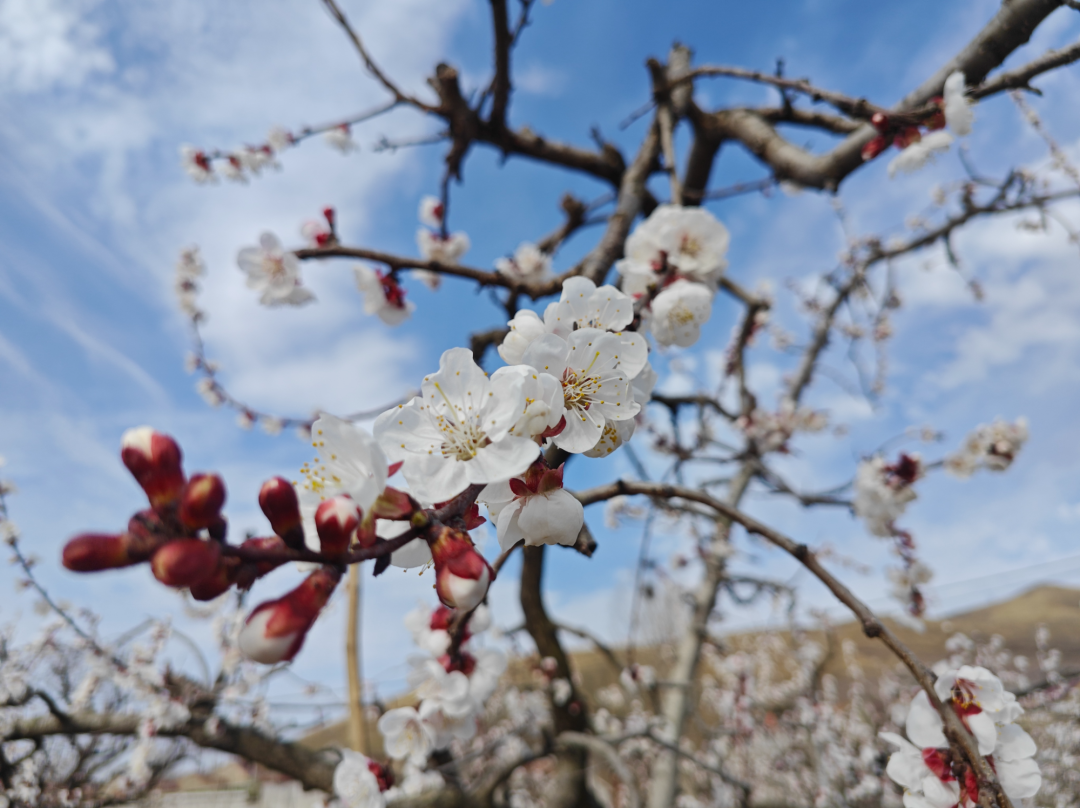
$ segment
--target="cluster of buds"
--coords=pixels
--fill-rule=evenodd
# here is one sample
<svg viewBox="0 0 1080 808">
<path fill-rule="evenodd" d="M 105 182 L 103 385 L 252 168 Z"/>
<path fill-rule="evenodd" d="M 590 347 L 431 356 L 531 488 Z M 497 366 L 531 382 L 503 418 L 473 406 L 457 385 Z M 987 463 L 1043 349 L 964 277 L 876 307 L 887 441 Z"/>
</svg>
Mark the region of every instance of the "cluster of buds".
<svg viewBox="0 0 1080 808">
<path fill-rule="evenodd" d="M 336 210 L 332 207 L 326 207 L 321 211 L 325 222 L 316 220 L 306 221 L 301 228 L 301 233 L 310 243 L 313 247 L 320 248 L 336 245 L 338 241 L 336 230 Z"/>
<path fill-rule="evenodd" d="M 879 133 L 862 148 L 862 156 L 864 161 L 872 160 L 892 146 L 902 150 L 922 139 L 922 132 L 919 126 L 894 120 L 884 112 L 878 111 L 871 116 L 870 123 Z M 930 116 L 920 123 L 927 131 L 936 131 L 945 128 L 944 99 L 939 96 L 931 100 L 937 107 Z"/>
</svg>

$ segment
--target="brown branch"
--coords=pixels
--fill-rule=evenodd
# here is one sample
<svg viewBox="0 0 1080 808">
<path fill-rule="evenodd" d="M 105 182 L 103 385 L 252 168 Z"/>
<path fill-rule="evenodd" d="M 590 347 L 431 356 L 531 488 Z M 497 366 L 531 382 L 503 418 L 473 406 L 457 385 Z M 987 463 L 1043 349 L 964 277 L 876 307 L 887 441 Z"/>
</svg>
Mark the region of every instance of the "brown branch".
<svg viewBox="0 0 1080 808">
<path fill-rule="evenodd" d="M 981 99 L 1011 89 L 1024 89 L 1041 95 L 1041 91 L 1030 86 L 1029 82 L 1033 78 L 1048 71 L 1080 60 L 1080 41 L 1064 48 L 1049 51 L 1042 56 L 1018 68 L 1000 74 L 970 91 L 969 96 L 974 99 Z"/>
<path fill-rule="evenodd" d="M 490 0 L 494 35 L 494 63 L 495 73 L 492 83 L 492 105 L 489 121 L 494 128 L 504 128 L 511 89 L 510 51 L 513 37 L 509 28 L 507 5 L 506 0 Z"/>
<path fill-rule="evenodd" d="M 645 184 L 653 168 L 660 150 L 660 139 L 657 124 L 654 120 L 631 166 L 622 174 L 616 208 L 609 220 L 606 231 L 597 245 L 577 268 L 577 272 L 600 285 L 615 261 L 623 255 L 624 244 L 635 219 L 642 208 L 643 200 L 647 191 Z"/>
<path fill-rule="evenodd" d="M 477 364 L 481 364 L 488 349 L 500 345 L 503 340 L 509 332 L 509 329 L 502 327 L 498 327 L 486 331 L 473 333 L 470 337 L 470 350 L 472 351 L 474 360 Z"/>
<path fill-rule="evenodd" d="M 671 410 L 676 411 L 683 406 L 696 406 L 700 408 L 710 408 L 729 420 L 736 420 L 737 414 L 728 411 L 716 398 L 703 394 L 698 394 L 682 396 L 669 396 L 653 392 L 651 401 L 661 404 Z"/>
<path fill-rule="evenodd" d="M 854 98 L 841 93 L 816 87 L 805 79 L 788 79 L 768 73 L 736 67 L 720 66 L 701 66 L 693 70 L 680 81 L 686 81 L 696 77 L 721 76 L 742 79 L 800 93 L 806 95 L 816 102 L 823 101 L 852 117 L 868 120 L 876 112 L 888 111 L 862 98 Z"/>
<path fill-rule="evenodd" d="M 571 194 L 566 192 L 560 200 L 560 208 L 565 214 L 565 221 L 551 233 L 539 240 L 536 245 L 538 249 L 547 254 L 553 254 L 569 236 L 585 225 L 589 206 Z"/>
<path fill-rule="evenodd" d="M 980 755 L 975 741 L 953 709 L 939 699 L 934 688 L 935 675 L 875 614 L 842 583 L 824 568 L 807 545 L 798 543 L 728 504 L 695 490 L 672 485 L 619 480 L 614 483 L 574 494 L 585 506 L 617 496 L 639 494 L 661 499 L 679 498 L 705 505 L 727 520 L 740 524 L 751 534 L 757 535 L 791 555 L 820 580 L 858 619 L 867 637 L 880 639 L 908 669 L 927 695 L 943 720 L 946 735 L 954 747 L 958 747 L 978 775 L 980 783 L 990 788 L 995 795 L 1001 808 L 1011 808 L 1011 803 L 1003 791 L 987 761 Z"/>
</svg>

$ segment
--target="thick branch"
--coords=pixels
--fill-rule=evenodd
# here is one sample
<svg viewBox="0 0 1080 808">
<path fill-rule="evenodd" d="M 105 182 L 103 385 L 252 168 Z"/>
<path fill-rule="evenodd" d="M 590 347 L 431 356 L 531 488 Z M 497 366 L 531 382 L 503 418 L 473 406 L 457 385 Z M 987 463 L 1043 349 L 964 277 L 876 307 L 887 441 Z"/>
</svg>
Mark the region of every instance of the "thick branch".
<svg viewBox="0 0 1080 808">
<path fill-rule="evenodd" d="M 489 120 L 493 127 L 500 128 L 505 125 L 507 107 L 511 90 L 510 55 L 512 37 L 509 26 L 506 0 L 490 0 L 494 35 L 494 59 L 495 73 L 492 83 L 492 106 Z"/>
</svg>

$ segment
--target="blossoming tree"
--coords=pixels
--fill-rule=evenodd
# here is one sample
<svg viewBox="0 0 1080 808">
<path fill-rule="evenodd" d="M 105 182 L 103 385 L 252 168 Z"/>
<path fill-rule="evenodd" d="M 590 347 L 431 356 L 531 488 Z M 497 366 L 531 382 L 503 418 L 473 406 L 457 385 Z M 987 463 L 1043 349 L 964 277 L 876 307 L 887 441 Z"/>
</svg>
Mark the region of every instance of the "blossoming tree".
<svg viewBox="0 0 1080 808">
<path fill-rule="evenodd" d="M 372 416 L 295 418 L 262 412 L 228 393 L 200 339 L 199 279 L 208 270 L 194 247 L 177 261 L 177 293 L 197 336 L 192 362 L 203 395 L 272 433 L 295 426 L 318 452 L 295 481 L 273 475 L 259 491 L 265 533 L 236 542 L 223 515 L 227 482 L 217 475 L 185 472 L 179 437 L 136 425 L 123 436 L 120 457 L 149 500 L 121 529 L 72 537 L 62 554 L 64 567 L 88 573 L 145 564 L 160 583 L 217 605 L 251 589 L 260 605 L 220 616 L 221 669 L 202 683 L 159 662 L 167 628 L 155 628 L 148 645 L 106 646 L 88 621 L 49 599 L 60 620 L 36 646 L 0 646 L 5 698 L 0 776 L 9 805 L 102 804 L 137 795 L 193 747 L 230 752 L 324 791 L 345 805 L 607 805 L 870 806 L 1010 808 L 1030 799 L 1075 803 L 1066 764 L 1079 742 L 1060 729 L 1077 700 L 1046 653 L 1044 681 L 1030 678 L 1012 657 L 958 639 L 944 664 L 931 669 L 851 591 L 816 548 L 745 509 L 746 495 L 760 491 L 811 508 L 848 508 L 872 536 L 891 542 L 899 563 L 887 572 L 910 620 L 921 618 L 931 567 L 899 520 L 931 474 L 1007 470 L 1028 437 L 1024 419 L 979 426 L 952 452 L 930 461 L 913 452 L 883 451 L 853 464 L 850 484 L 822 491 L 801 491 L 776 468 L 804 434 L 824 431 L 829 415 L 804 403 L 834 342 L 884 351 L 900 299 L 888 269 L 892 260 L 942 244 L 953 261 L 952 235 L 973 220 L 1031 211 L 1046 213 L 1078 192 L 1075 170 L 1047 134 L 1057 176 L 1018 166 L 999 182 L 972 173 L 944 191 L 933 215 L 899 238 L 851 237 L 839 261 L 812 290 L 792 289 L 807 316 L 804 337 L 791 336 L 769 321 L 775 300 L 768 288 L 749 289 L 725 258 L 732 235 L 705 203 L 778 186 L 836 194 L 848 176 L 885 157 L 890 175 L 919 171 L 971 132 L 978 108 L 1008 93 L 1041 134 L 1046 132 L 1020 95 L 1040 76 L 1080 59 L 1078 44 L 1006 71 L 999 67 L 1064 0 L 1008 0 L 964 47 L 891 108 L 774 73 L 694 63 L 684 46 L 648 64 L 653 90 L 639 147 L 629 156 L 603 140 L 592 148 L 562 143 L 509 123 L 514 49 L 536 9 L 532 0 L 490 1 L 494 63 L 490 81 L 470 93 L 451 64 L 438 64 L 425 91 L 402 88 L 376 64 L 335 0 L 322 0 L 388 97 L 376 111 L 317 130 L 274 129 L 263 144 L 230 151 L 182 147 L 182 165 L 195 182 L 247 181 L 317 134 L 346 154 L 357 149 L 353 130 L 382 112 L 403 107 L 439 121 L 447 148 L 441 193 L 420 199 L 416 256 L 341 243 L 334 209 L 303 228 L 309 245 L 292 250 L 271 232 L 237 254 L 249 288 L 266 307 L 319 305 L 303 281 L 305 261 L 349 259 L 365 312 L 396 328 L 416 312 L 407 285 L 463 281 L 495 292 L 506 317 L 446 350 L 413 397 Z M 398 616 L 425 655 L 414 663 L 411 704 L 384 711 L 377 721 L 385 757 L 374 760 L 354 750 L 313 751 L 281 738 L 267 709 L 241 707 L 261 668 L 294 660 L 342 578 L 389 567 L 433 567 L 438 603 Z M 658 519 L 687 537 L 690 572 L 664 581 L 680 616 L 665 664 L 648 667 L 597 643 L 616 668 L 618 684 L 588 693 L 544 601 L 543 575 L 547 552 L 593 553 L 598 541 L 585 523 L 586 508 L 608 502 L 608 518 Z M 827 587 L 874 641 L 885 644 L 907 673 L 870 685 L 847 647 L 851 682 L 842 694 L 822 680 L 823 650 L 799 634 L 765 637 L 755 649 L 731 652 L 712 633 L 718 595 L 748 585 L 755 597 L 784 591 L 782 583 L 733 573 L 728 560 L 752 537 L 787 553 Z M 589 176 L 608 189 L 595 203 L 564 197 L 565 222 L 552 234 L 514 246 L 491 269 L 468 264 L 469 236 L 449 229 L 450 195 L 475 147 Z M 697 346 L 720 296 L 738 305 L 720 385 L 681 395 L 659 394 L 654 361 Z M 498 617 L 485 603 L 508 557 L 522 554 L 520 597 L 537 673 L 529 686 L 505 678 L 506 655 L 481 637 Z M 716 76 L 754 82 L 779 92 L 778 106 L 707 108 L 695 97 L 695 85 Z M 648 453 L 637 474 L 573 492 L 564 487 L 564 470 L 635 446 Z M 766 333 L 793 363 L 774 408 L 754 389 L 750 348 Z M 739 143 L 769 171 L 763 182 L 716 189 L 709 181 L 723 144 Z M 558 249 L 592 224 L 603 230 L 581 262 L 558 269 Z M 813 154 L 786 137 L 786 127 L 805 127 L 837 138 L 831 150 Z M 485 559 L 469 536 L 486 519 L 495 528 L 501 553 Z M 284 593 L 269 573 L 294 561 L 306 566 L 303 582 Z M 1005 686 L 1038 694 L 1037 721 L 1024 729 L 1022 700 Z M 18 560 L 34 581 L 12 524 L 0 510 Z M 691 135 L 685 155 L 675 148 L 679 126 Z M 718 464 L 731 471 L 719 480 L 702 471 Z"/>
</svg>

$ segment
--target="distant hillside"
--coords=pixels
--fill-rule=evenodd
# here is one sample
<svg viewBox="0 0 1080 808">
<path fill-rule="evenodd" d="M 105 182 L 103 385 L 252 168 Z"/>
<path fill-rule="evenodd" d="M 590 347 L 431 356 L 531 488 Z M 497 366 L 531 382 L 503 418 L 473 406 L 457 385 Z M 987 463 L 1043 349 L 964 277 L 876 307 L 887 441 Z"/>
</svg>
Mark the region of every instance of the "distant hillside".
<svg viewBox="0 0 1080 808">
<path fill-rule="evenodd" d="M 962 632 L 977 640 L 987 640 L 993 634 L 1000 634 L 1011 651 L 1034 658 L 1036 648 L 1034 635 L 1037 626 L 1044 625 L 1051 631 L 1051 646 L 1062 652 L 1062 669 L 1080 669 L 1080 590 L 1047 585 L 1033 588 L 1012 599 L 937 621 L 927 621 L 924 633 L 919 633 L 886 619 L 887 623 L 920 658 L 931 664 L 945 656 L 945 641 L 955 633 Z M 836 641 L 852 640 L 858 650 L 860 664 L 867 675 L 872 676 L 896 667 L 896 659 L 881 642 L 866 638 L 857 622 L 845 622 L 835 626 Z M 571 653 L 575 668 L 580 674 L 584 693 L 594 693 L 617 680 L 618 670 L 597 650 L 584 650 Z M 314 748 L 346 745 L 347 739 L 346 721 L 340 721 L 311 732 L 300 742 Z M 637 648 L 634 660 L 663 670 L 664 662 L 656 648 Z M 750 645 L 760 632 L 726 635 L 725 641 L 734 649 Z M 842 680 L 846 675 L 840 654 L 835 654 L 824 669 Z M 517 660 L 507 674 L 524 681 L 532 664 L 527 660 Z M 807 635 L 825 644 L 821 631 L 813 631 Z M 394 704 L 410 703 L 409 696 L 402 696 Z M 623 649 L 614 649 L 619 661 L 625 658 Z M 373 741 L 378 744 L 378 732 L 372 731 Z"/>
</svg>

